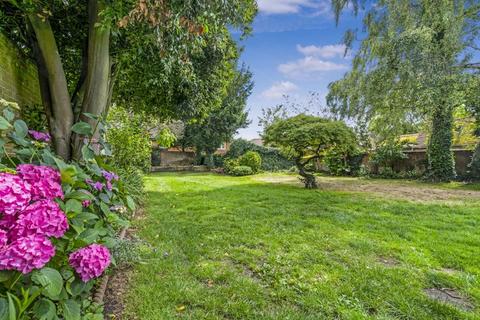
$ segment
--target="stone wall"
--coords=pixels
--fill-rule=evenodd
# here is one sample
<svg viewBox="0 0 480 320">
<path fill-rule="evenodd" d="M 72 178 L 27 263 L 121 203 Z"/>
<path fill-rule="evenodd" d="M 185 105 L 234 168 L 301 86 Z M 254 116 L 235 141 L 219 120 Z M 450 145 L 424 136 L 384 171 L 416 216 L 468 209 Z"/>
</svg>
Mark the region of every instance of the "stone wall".
<svg viewBox="0 0 480 320">
<path fill-rule="evenodd" d="M 17 102 L 20 107 L 36 105 L 41 104 L 41 99 L 38 78 L 38 73 L 35 64 L 23 55 L 9 39 L 0 33 L 0 97 L 8 101 Z"/>
</svg>

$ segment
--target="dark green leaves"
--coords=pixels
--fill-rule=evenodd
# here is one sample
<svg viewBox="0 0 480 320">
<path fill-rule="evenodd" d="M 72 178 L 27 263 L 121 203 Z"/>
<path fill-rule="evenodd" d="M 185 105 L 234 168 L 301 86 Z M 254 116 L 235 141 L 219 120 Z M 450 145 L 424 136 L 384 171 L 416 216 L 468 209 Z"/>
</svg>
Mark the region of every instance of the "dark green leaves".
<svg viewBox="0 0 480 320">
<path fill-rule="evenodd" d="M 33 312 L 38 319 L 41 320 L 51 320 L 56 319 L 56 307 L 54 303 L 50 300 L 46 299 L 40 299 L 34 304 L 33 308 Z"/>
<path fill-rule="evenodd" d="M 63 309 L 63 315 L 65 320 L 80 320 L 81 316 L 80 309 L 80 305 L 75 301 L 71 299 L 64 301 L 62 301 L 61 305 Z"/>
<path fill-rule="evenodd" d="M 32 281 L 37 284 L 41 285 L 44 290 L 44 295 L 52 299 L 56 299 L 60 294 L 62 290 L 63 286 L 63 280 L 61 274 L 57 270 L 47 267 L 34 272 L 32 276 Z"/>
<path fill-rule="evenodd" d="M 78 122 L 72 126 L 72 131 L 78 134 L 85 135 L 90 135 L 94 132 L 92 132 L 92 128 L 89 123 L 84 122 L 80 121 Z"/>
</svg>

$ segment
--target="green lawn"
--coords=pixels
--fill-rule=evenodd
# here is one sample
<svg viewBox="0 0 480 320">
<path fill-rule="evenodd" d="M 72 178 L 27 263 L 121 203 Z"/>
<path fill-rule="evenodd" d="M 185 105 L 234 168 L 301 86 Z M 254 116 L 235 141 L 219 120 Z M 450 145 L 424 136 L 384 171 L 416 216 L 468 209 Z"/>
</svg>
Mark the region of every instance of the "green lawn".
<svg viewBox="0 0 480 320">
<path fill-rule="evenodd" d="M 313 191 L 303 189 L 287 176 L 277 175 L 236 178 L 209 174 L 158 174 L 147 177 L 148 202 L 144 214 L 135 221 L 136 233 L 153 247 L 154 252 L 146 258 L 146 263 L 138 265 L 130 276 L 125 315 L 127 319 L 429 319 L 480 319 L 480 203 L 478 195 L 465 194 L 466 199 L 418 201 L 385 197 L 378 193 L 352 192 L 326 189 Z M 428 297 L 425 289 L 439 288 L 450 294 L 458 305 L 439 302 Z M 272 178 L 284 178 L 289 184 L 267 181 Z M 429 185 L 421 185 L 419 189 L 428 189 Z"/>
</svg>

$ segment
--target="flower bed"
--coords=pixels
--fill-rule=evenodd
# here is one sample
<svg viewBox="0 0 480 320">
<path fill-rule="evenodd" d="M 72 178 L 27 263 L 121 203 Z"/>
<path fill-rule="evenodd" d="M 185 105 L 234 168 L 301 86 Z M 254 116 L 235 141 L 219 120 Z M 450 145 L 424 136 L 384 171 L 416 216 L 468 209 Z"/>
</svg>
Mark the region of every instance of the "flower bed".
<svg viewBox="0 0 480 320">
<path fill-rule="evenodd" d="M 112 253 L 118 242 L 116 235 L 119 230 L 127 226 L 129 217 L 135 208 L 133 200 L 127 193 L 121 181 L 108 164 L 108 153 L 96 143 L 94 149 L 88 137 L 82 151 L 83 161 L 67 163 L 54 155 L 49 146 L 50 136 L 46 133 L 30 131 L 22 120 L 15 120 L 13 110 L 6 108 L 0 118 L 0 319 L 103 319 L 102 307 L 94 303 L 91 298 L 96 279 L 107 271 L 108 267 L 117 263 Z"/>
</svg>

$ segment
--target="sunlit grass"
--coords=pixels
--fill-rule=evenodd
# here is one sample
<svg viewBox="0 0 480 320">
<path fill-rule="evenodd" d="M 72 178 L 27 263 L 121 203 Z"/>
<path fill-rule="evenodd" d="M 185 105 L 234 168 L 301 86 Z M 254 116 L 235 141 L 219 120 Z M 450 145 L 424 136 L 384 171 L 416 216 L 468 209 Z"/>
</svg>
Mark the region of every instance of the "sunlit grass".
<svg viewBox="0 0 480 320">
<path fill-rule="evenodd" d="M 138 265 L 133 273 L 127 300 L 127 318 L 144 319 L 443 319 L 475 319 L 479 317 L 480 287 L 478 280 L 480 273 L 480 209 L 478 201 L 420 202 L 384 198 L 361 193 L 321 190 L 305 190 L 294 184 L 274 184 L 258 180 L 259 176 L 238 178 L 207 174 L 160 174 L 147 177 L 148 202 L 144 216 L 136 221 L 137 234 L 151 244 L 155 251 L 144 265 Z M 474 308 L 468 311 L 432 300 L 423 292 L 427 288 L 453 288 Z"/>
</svg>

